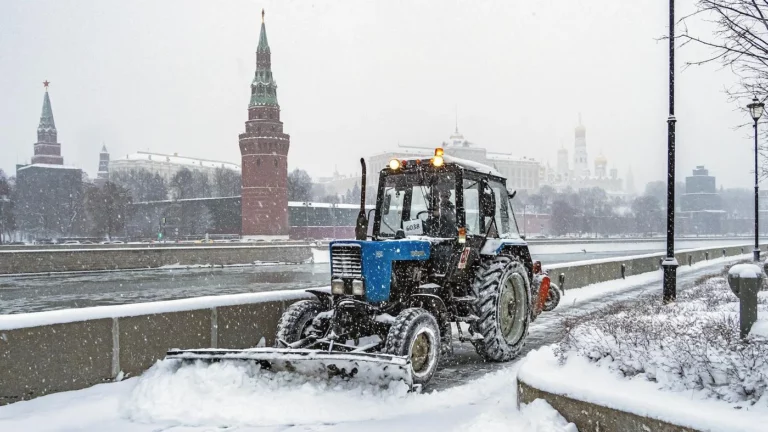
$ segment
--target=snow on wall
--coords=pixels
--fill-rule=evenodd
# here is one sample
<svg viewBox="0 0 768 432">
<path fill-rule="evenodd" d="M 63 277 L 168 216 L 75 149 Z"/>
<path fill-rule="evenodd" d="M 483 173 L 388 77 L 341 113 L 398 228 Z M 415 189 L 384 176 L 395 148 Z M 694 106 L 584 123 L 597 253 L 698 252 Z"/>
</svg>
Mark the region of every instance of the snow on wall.
<svg viewBox="0 0 768 432">
<path fill-rule="evenodd" d="M 518 373 L 518 379 L 535 388 L 560 395 L 622 411 L 704 431 L 717 432 L 763 432 L 768 421 L 768 411 L 763 408 L 755 410 L 747 408 L 736 410 L 732 406 L 709 400 L 695 400 L 690 392 L 662 392 L 657 389 L 658 384 L 642 380 L 629 380 L 606 368 L 600 368 L 581 357 L 569 358 L 565 364 L 560 365 L 551 345 L 531 352 L 526 356 Z"/>
<path fill-rule="evenodd" d="M 260 245 L 255 244 L 253 245 L 247 245 L 225 246 L 221 245 L 207 246 L 172 246 L 166 247 L 154 245 L 153 246 L 139 245 L 135 247 L 103 248 L 87 248 L 43 249 L 38 249 L 24 250 L 20 249 L 8 250 L 0 250 L 0 254 L 37 253 L 64 253 L 83 252 L 87 251 L 91 252 L 96 251 L 100 252 L 123 251 L 143 251 L 151 249 L 154 250 L 166 250 L 170 251 L 183 250 L 230 249 L 249 249 L 298 248 L 306 248 L 307 244 L 286 244 L 270 245 L 272 244 Z"/>
<path fill-rule="evenodd" d="M 656 253 L 628 256 L 603 258 L 565 263 L 560 263 L 549 265 L 544 265 L 544 269 L 551 270 L 585 265 L 593 265 L 609 263 L 619 263 L 634 260 L 653 258 L 665 258 L 666 252 L 656 252 Z M 692 248 L 693 249 L 676 250 L 674 254 L 688 254 L 698 252 L 704 252 L 708 251 L 713 253 L 710 259 L 718 258 L 722 255 L 718 254 L 722 249 L 726 249 L 738 247 L 747 247 L 750 245 L 731 245 L 733 246 Z M 716 254 L 713 252 L 719 252 Z"/>
<path fill-rule="evenodd" d="M 0 330 L 8 330 L 56 324 L 108 318 L 125 317 L 214 308 L 217 307 L 307 298 L 311 295 L 302 290 L 285 290 L 279 291 L 200 297 L 165 301 L 120 305 L 57 310 L 22 314 L 0 315 Z"/>
</svg>

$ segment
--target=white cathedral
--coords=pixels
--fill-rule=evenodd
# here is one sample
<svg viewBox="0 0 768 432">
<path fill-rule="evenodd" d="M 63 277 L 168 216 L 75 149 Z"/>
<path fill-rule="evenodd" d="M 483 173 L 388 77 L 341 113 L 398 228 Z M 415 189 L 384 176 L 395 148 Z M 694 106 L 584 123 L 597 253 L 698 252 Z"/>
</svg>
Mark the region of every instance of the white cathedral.
<svg viewBox="0 0 768 432">
<path fill-rule="evenodd" d="M 569 162 L 569 151 L 563 147 L 558 150 L 556 169 L 551 169 L 548 165 L 543 183 L 549 185 L 560 191 L 568 187 L 576 190 L 595 187 L 603 188 L 609 195 L 630 195 L 634 193 L 634 188 L 631 170 L 627 174 L 626 185 L 618 175 L 618 171 L 615 167 L 608 170 L 608 160 L 601 154 L 594 159 L 594 170 L 590 170 L 586 139 L 586 129 L 582 123 L 581 115 L 579 115 L 579 123 L 575 130 L 574 154 L 572 168 Z"/>
</svg>

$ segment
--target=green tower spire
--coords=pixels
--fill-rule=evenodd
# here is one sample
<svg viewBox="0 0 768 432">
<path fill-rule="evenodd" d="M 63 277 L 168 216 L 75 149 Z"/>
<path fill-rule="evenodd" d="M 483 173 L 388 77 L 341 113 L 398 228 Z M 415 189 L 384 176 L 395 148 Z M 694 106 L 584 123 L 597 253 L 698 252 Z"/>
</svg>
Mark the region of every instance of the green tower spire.
<svg viewBox="0 0 768 432">
<path fill-rule="evenodd" d="M 262 21 L 258 46 L 256 51 L 257 59 L 257 66 L 254 78 L 251 85 L 252 95 L 250 101 L 250 106 L 278 106 L 276 91 L 277 85 L 273 77 L 271 69 L 271 52 L 268 43 L 264 18 L 265 13 L 262 8 Z"/>
<path fill-rule="evenodd" d="M 48 90 L 46 85 L 44 96 L 43 106 L 38 129 L 39 132 L 45 131 L 46 132 L 55 131 L 56 129 L 50 100 Z"/>
</svg>

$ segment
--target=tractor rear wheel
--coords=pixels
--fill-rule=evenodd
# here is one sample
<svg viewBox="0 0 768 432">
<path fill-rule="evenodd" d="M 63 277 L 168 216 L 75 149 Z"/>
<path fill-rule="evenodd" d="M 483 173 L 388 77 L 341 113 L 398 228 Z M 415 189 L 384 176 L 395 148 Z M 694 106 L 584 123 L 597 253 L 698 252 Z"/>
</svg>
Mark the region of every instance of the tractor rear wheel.
<svg viewBox="0 0 768 432">
<path fill-rule="evenodd" d="M 490 361 L 500 362 L 512 360 L 520 354 L 528 332 L 530 321 L 530 284 L 527 271 L 520 261 L 510 256 L 500 255 L 483 260 L 476 273 L 472 288 L 476 300 L 474 306 L 475 314 L 480 318 L 472 323 L 472 330 L 484 337 L 472 341 L 478 354 Z"/>
<path fill-rule="evenodd" d="M 440 356 L 441 344 L 439 326 L 434 316 L 422 308 L 409 308 L 400 312 L 391 326 L 386 339 L 384 353 L 399 356 L 408 356 L 411 362 L 411 375 L 414 384 L 426 384 L 432 377 L 436 371 Z"/>
<path fill-rule="evenodd" d="M 287 343 L 293 343 L 307 337 L 314 318 L 322 311 L 322 306 L 320 302 L 316 300 L 301 300 L 290 305 L 284 312 L 278 322 L 275 342 L 276 347 L 280 347 L 281 340 Z"/>
</svg>

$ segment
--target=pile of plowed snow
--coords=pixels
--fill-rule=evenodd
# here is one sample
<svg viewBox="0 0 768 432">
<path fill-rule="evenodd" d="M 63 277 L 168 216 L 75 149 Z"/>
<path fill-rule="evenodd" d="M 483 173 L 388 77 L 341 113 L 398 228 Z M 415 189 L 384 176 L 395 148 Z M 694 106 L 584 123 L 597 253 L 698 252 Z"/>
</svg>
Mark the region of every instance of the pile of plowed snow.
<svg viewBox="0 0 768 432">
<path fill-rule="evenodd" d="M 164 360 L 158 362 L 137 380 L 136 385 L 121 405 L 121 416 L 136 422 L 198 426 L 202 425 L 255 426 L 330 424 L 384 420 L 410 423 L 431 411 L 441 412 L 439 423 L 453 426 L 463 422 L 463 430 L 486 429 L 490 426 L 526 425 L 523 430 L 542 430 L 566 432 L 575 430 L 548 405 L 516 411 L 515 367 L 495 373 L 467 385 L 429 394 L 407 393 L 407 387 L 401 383 L 393 383 L 387 389 L 358 382 L 337 381 L 264 371 L 256 364 L 245 362 L 194 363 L 181 366 L 179 360 Z"/>
</svg>

